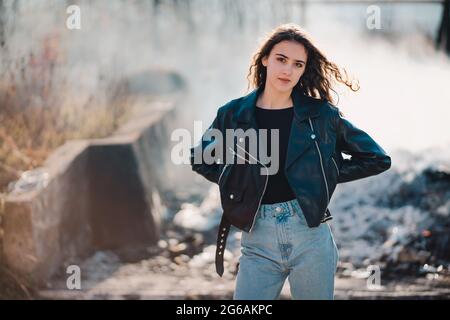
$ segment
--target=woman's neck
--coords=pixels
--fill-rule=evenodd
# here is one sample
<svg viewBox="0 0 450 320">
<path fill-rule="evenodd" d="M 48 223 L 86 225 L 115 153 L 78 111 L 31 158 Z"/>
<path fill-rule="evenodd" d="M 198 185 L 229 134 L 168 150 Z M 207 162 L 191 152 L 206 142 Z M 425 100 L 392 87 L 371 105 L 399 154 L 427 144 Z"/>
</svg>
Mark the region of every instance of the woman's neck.
<svg viewBox="0 0 450 320">
<path fill-rule="evenodd" d="M 293 106 L 291 95 L 292 90 L 285 92 L 281 92 L 271 87 L 270 85 L 266 85 L 263 92 L 260 95 L 257 100 L 256 105 L 261 108 L 268 109 L 281 109 Z"/>
</svg>

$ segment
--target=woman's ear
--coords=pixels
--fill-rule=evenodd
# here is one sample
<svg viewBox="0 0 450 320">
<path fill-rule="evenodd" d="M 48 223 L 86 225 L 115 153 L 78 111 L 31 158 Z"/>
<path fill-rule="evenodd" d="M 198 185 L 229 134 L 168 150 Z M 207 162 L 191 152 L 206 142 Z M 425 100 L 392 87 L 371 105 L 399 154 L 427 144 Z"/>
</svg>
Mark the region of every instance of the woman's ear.
<svg viewBox="0 0 450 320">
<path fill-rule="evenodd" d="M 268 57 L 266 56 L 264 56 L 261 61 L 261 62 L 265 68 L 266 66 L 267 68 L 267 63 Z"/>
</svg>

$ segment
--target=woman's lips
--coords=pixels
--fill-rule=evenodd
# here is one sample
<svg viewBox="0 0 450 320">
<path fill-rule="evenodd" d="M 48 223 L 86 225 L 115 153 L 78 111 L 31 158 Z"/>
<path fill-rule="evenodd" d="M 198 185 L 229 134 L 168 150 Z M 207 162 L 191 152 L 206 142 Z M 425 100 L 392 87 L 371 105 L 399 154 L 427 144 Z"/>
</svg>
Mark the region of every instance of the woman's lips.
<svg viewBox="0 0 450 320">
<path fill-rule="evenodd" d="M 282 83 L 286 84 L 290 82 L 290 80 L 282 79 L 283 78 L 278 78 Z"/>
</svg>

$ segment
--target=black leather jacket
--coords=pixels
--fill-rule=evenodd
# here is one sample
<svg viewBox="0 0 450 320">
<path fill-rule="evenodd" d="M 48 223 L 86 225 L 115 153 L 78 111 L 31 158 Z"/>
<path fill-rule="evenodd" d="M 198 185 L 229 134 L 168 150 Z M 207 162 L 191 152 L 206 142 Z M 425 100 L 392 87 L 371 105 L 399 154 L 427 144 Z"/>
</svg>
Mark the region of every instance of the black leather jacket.
<svg viewBox="0 0 450 320">
<path fill-rule="evenodd" d="M 378 174 L 390 168 L 392 160 L 386 153 L 370 136 L 343 117 L 338 108 L 325 101 L 309 97 L 293 91 L 291 96 L 294 104 L 294 117 L 289 139 L 285 167 L 278 170 L 283 170 L 304 214 L 309 227 L 313 228 L 332 218 L 327 206 L 338 183 L 347 182 Z M 247 161 L 241 165 L 235 159 L 232 165 L 227 160 L 237 155 L 230 148 L 226 149 L 225 138 L 223 142 L 223 158 L 216 156 L 220 161 L 210 164 L 203 163 L 199 164 L 194 163 L 194 153 L 210 148 L 219 141 L 213 139 L 210 141 L 202 139 L 201 143 L 191 149 L 191 161 L 192 169 L 209 180 L 219 185 L 223 213 L 217 240 L 216 261 L 216 270 L 219 275 L 223 275 L 223 256 L 227 236 L 231 225 L 247 232 L 251 232 L 267 184 L 268 176 L 263 174 L 267 168 L 258 158 L 257 154 L 250 152 L 244 143 L 239 143 L 237 139 L 233 139 L 234 151 L 246 155 Z M 231 101 L 218 109 L 217 115 L 210 127 L 220 130 L 226 138 L 225 129 L 257 129 L 254 113 L 257 97 L 263 90 L 259 87 L 247 95 Z M 341 153 L 350 154 L 351 158 L 344 159 Z"/>
</svg>

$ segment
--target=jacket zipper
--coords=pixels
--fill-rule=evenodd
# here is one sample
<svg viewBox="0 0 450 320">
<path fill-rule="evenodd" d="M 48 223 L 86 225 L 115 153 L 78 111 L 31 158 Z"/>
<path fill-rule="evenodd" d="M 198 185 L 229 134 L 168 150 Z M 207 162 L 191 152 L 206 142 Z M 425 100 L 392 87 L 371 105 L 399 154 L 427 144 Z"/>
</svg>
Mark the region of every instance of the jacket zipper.
<svg viewBox="0 0 450 320">
<path fill-rule="evenodd" d="M 329 197 L 329 193 L 328 184 L 326 179 L 325 172 L 322 160 L 322 156 L 320 150 L 320 149 L 316 140 L 314 140 L 319 155 L 322 172 L 325 183 L 326 190 L 327 194 L 327 207 L 330 200 Z M 314 134 L 314 130 L 312 125 L 311 118 L 307 118 L 309 119 L 309 123 L 312 131 Z"/>
<path fill-rule="evenodd" d="M 264 188 L 263 192 L 259 200 L 258 206 L 254 215 L 253 216 L 252 225 L 249 231 L 250 232 L 252 231 L 256 219 L 255 219 L 261 205 L 262 199 L 266 190 L 266 189 L 268 182 L 268 171 L 267 167 L 254 157 L 248 152 L 243 148 L 237 144 L 235 145 L 237 146 L 242 149 L 242 150 L 252 158 L 262 165 L 266 170 L 266 176 Z M 239 155 L 232 149 L 229 147 L 230 149 L 233 153 L 234 154 L 242 159 L 247 162 L 247 160 Z"/>
<path fill-rule="evenodd" d="M 223 174 L 225 171 L 225 169 L 231 164 L 226 164 L 222 170 L 221 174 L 220 175 L 218 181 L 218 183 L 219 185 Z"/>
<path fill-rule="evenodd" d="M 340 174 L 338 167 L 333 157 L 331 157 L 332 161 L 333 161 L 334 165 L 336 168 L 338 175 Z"/>
</svg>

